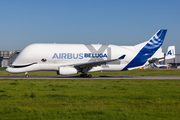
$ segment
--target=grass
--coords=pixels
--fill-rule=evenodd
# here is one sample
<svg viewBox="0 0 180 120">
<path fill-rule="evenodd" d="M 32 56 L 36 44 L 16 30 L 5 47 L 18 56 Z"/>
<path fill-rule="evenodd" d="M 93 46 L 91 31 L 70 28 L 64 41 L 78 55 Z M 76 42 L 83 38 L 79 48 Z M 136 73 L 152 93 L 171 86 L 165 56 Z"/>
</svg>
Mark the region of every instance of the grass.
<svg viewBox="0 0 180 120">
<path fill-rule="evenodd" d="M 81 119 L 92 120 L 92 119 L 115 120 L 119 119 L 128 120 L 135 119 L 133 120 L 156 119 L 161 120 L 168 119 L 175 120 L 180 118 L 180 80 L 111 80 L 96 80 L 90 79 L 50 80 L 20 80 L 0 79 L 0 119 L 12 119 L 16 120 L 23 119 L 29 120 L 36 119 L 43 119 L 63 120 L 70 119 L 77 120 Z"/>
<path fill-rule="evenodd" d="M 5 71 L 6 68 L 0 67 L 0 71 Z"/>
<path fill-rule="evenodd" d="M 91 73 L 93 77 L 94 76 L 180 76 L 180 70 L 176 69 L 135 69 L 137 70 L 123 71 L 107 72 L 95 72 Z M 29 72 L 29 75 L 32 76 L 57 76 L 56 71 L 38 71 L 34 72 Z M 1 70 L 3 71 L 0 71 L 0 76 L 22 76 L 26 75 L 24 73 L 18 74 L 11 74 L 5 71 L 5 70 Z M 79 73 L 78 75 L 80 75 Z"/>
</svg>

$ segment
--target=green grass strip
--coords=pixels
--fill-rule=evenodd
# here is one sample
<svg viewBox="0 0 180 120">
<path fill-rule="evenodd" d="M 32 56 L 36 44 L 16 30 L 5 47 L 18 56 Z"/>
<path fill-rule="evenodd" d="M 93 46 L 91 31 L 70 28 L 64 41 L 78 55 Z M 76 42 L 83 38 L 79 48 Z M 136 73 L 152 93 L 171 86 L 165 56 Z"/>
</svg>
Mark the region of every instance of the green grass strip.
<svg viewBox="0 0 180 120">
<path fill-rule="evenodd" d="M 74 79 L 64 80 L 20 80 L 0 79 L 0 119 L 4 119 L 15 120 L 24 119 L 28 120 L 37 119 L 43 119 L 64 120 L 68 119 L 77 120 L 81 119 L 92 120 L 92 119 L 97 120 L 101 119 L 106 120 L 115 120 L 119 119 L 134 120 L 154 119 L 161 120 L 169 119 L 174 120 L 180 118 L 180 80 L 111 80 L 106 80 L 80 79 L 72 80 Z"/>
</svg>

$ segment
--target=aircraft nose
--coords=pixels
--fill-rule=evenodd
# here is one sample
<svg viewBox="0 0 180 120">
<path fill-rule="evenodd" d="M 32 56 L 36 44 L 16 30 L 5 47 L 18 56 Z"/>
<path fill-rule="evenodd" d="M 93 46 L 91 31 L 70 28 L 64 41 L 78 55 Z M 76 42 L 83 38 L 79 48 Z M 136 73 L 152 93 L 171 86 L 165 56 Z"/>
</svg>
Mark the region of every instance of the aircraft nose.
<svg viewBox="0 0 180 120">
<path fill-rule="evenodd" d="M 6 70 L 7 72 L 12 73 L 12 68 L 11 67 L 7 67 Z"/>
<path fill-rule="evenodd" d="M 9 72 L 9 67 L 8 68 L 7 66 L 6 71 Z"/>
</svg>

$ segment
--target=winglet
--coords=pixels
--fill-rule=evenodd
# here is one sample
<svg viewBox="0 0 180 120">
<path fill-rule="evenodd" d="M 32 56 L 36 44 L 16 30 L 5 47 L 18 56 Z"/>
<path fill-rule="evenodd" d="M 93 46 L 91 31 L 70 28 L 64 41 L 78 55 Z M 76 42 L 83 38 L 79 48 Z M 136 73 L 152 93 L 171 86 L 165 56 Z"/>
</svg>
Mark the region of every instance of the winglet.
<svg viewBox="0 0 180 120">
<path fill-rule="evenodd" d="M 122 56 L 117 59 L 124 59 L 126 55 L 122 55 Z"/>
</svg>

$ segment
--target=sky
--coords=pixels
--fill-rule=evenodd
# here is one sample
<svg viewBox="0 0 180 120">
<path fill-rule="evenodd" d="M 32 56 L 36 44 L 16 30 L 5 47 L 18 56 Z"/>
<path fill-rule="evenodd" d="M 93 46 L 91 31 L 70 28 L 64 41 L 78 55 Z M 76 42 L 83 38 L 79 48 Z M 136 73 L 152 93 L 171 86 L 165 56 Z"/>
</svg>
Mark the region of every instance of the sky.
<svg viewBox="0 0 180 120">
<path fill-rule="evenodd" d="M 148 40 L 160 29 L 168 29 L 162 48 L 164 53 L 168 46 L 175 45 L 176 49 L 176 53 L 180 53 L 180 6 L 180 0 L 0 0 L 0 51 L 11 50 L 21 50 L 25 47 L 30 44 L 37 43 L 61 43 L 84 44 L 110 44 L 126 46 L 132 46 Z"/>
</svg>

